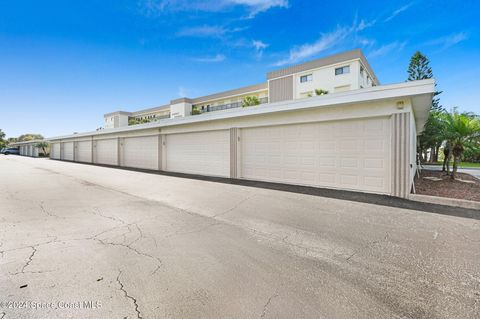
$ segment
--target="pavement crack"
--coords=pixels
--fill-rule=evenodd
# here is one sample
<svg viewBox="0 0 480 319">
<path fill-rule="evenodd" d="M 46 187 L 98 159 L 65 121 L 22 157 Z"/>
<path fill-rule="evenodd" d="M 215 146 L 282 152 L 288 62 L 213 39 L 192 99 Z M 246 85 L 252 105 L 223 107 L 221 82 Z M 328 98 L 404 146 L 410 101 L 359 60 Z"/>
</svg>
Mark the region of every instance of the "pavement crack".
<svg viewBox="0 0 480 319">
<path fill-rule="evenodd" d="M 268 309 L 269 305 L 270 305 L 272 300 L 278 296 L 278 294 L 276 293 L 269 297 L 269 298 L 263 307 L 263 310 L 261 315 L 260 318 L 264 318 L 266 316 Z"/>
<path fill-rule="evenodd" d="M 156 270 L 152 271 L 151 275 L 152 275 L 156 274 L 159 269 L 160 271 L 161 266 L 159 265 L 154 269 Z"/>
<path fill-rule="evenodd" d="M 247 197 L 243 199 L 238 202 L 232 207 L 223 212 L 217 214 L 212 216 L 212 218 L 216 218 L 218 217 L 226 214 L 229 213 L 237 208 L 245 202 L 257 195 L 255 194 L 251 194 L 253 195 L 247 196 Z"/>
<path fill-rule="evenodd" d="M 30 246 L 31 250 L 32 248 L 32 252 L 29 256 L 27 261 L 22 267 L 21 271 L 19 272 L 14 273 L 11 275 L 17 275 L 21 273 L 23 274 L 25 273 L 25 269 L 30 265 L 33 260 L 33 258 L 35 255 L 37 251 L 36 247 L 34 246 Z"/>
<path fill-rule="evenodd" d="M 355 251 L 344 260 L 347 261 L 348 261 L 359 253 L 371 248 L 376 245 L 382 242 L 386 242 L 388 240 L 389 234 L 387 233 L 382 240 L 375 240 L 366 244 L 362 247 L 359 249 L 358 249 Z"/>
<path fill-rule="evenodd" d="M 96 241 L 103 245 L 118 246 L 126 248 L 138 255 L 144 257 L 146 257 L 152 260 L 157 264 L 157 268 L 158 268 L 162 266 L 163 264 L 161 260 L 157 257 L 143 252 L 134 247 L 131 246 L 132 244 L 119 243 L 109 242 L 95 237 L 91 238 L 91 239 Z M 155 272 L 158 270 L 156 268 Z"/>
<path fill-rule="evenodd" d="M 143 319 L 143 318 L 139 309 L 139 306 L 137 300 L 133 296 L 129 295 L 128 291 L 126 290 L 124 285 L 120 279 L 120 277 L 122 273 L 122 271 L 119 271 L 119 274 L 118 274 L 116 279 L 118 284 L 120 285 L 120 289 L 123 293 L 126 298 L 132 300 L 133 303 L 135 307 L 135 309 L 137 316 L 138 319 Z"/>
<path fill-rule="evenodd" d="M 132 225 L 137 229 L 138 235 L 135 239 L 128 244 L 128 246 L 132 245 L 142 239 L 145 238 L 142 231 L 136 222 Z M 128 227 L 129 231 L 132 232 L 130 229 L 130 227 Z"/>
<path fill-rule="evenodd" d="M 47 215 L 47 216 L 52 217 L 58 218 L 65 219 L 65 217 L 54 214 L 50 212 L 50 211 L 45 208 L 43 200 L 39 205 L 42 212 Z"/>
<path fill-rule="evenodd" d="M 123 220 L 119 218 L 113 216 L 109 216 L 102 213 L 99 209 L 100 208 L 94 207 L 93 212 L 94 215 L 100 216 L 104 218 L 105 218 L 118 222 L 123 223 L 121 224 L 126 225 L 127 223 Z"/>
</svg>

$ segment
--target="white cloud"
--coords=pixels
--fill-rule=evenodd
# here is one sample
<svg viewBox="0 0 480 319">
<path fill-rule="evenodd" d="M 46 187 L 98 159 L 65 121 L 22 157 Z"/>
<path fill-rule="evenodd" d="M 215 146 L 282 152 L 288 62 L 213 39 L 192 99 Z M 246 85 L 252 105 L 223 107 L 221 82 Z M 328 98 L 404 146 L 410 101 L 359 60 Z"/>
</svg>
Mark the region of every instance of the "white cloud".
<svg viewBox="0 0 480 319">
<path fill-rule="evenodd" d="M 248 11 L 248 17 L 252 18 L 260 12 L 264 12 L 274 7 L 284 8 L 288 8 L 288 0 L 139 0 L 138 5 L 141 12 L 149 16 L 161 14 L 166 12 L 177 11 L 197 11 L 216 12 L 225 10 L 231 7 L 238 6 L 245 7 Z"/>
<path fill-rule="evenodd" d="M 451 35 L 432 40 L 426 43 L 428 45 L 440 45 L 442 50 L 448 48 L 468 39 L 469 35 L 468 33 L 463 31 L 458 33 L 452 34 Z"/>
<path fill-rule="evenodd" d="M 368 55 L 371 58 L 376 57 L 383 56 L 395 50 L 395 51 L 399 51 L 403 49 L 405 47 L 406 43 L 406 42 L 395 41 L 395 42 L 390 43 L 382 46 L 370 52 Z"/>
<path fill-rule="evenodd" d="M 248 7 L 249 11 L 249 16 L 247 16 L 251 18 L 259 13 L 267 11 L 272 8 L 276 7 L 281 8 L 288 8 L 289 5 L 288 0 L 224 0 L 227 2 L 238 5 L 242 5 Z"/>
<path fill-rule="evenodd" d="M 310 57 L 332 48 L 336 45 L 342 41 L 348 36 L 351 31 L 351 29 L 344 27 L 339 27 L 332 32 L 327 33 L 323 33 L 318 40 L 313 43 L 301 45 L 290 50 L 288 58 L 279 61 L 274 64 L 277 66 L 281 66 L 296 63 Z"/>
<path fill-rule="evenodd" d="M 222 54 L 216 54 L 215 56 L 209 57 L 205 57 L 193 58 L 192 60 L 197 62 L 208 63 L 216 63 L 224 61 L 227 58 Z"/>
<path fill-rule="evenodd" d="M 354 24 L 358 25 L 356 27 L 356 31 L 362 31 L 375 25 L 376 24 L 376 20 L 368 21 L 366 21 L 362 19 L 358 24 L 354 23 Z"/>
<path fill-rule="evenodd" d="M 222 26 L 209 25 L 200 26 L 192 27 L 185 28 L 176 33 L 177 36 L 186 37 L 221 37 L 228 33 L 237 32 L 244 30 L 244 28 L 228 29 Z"/>
<path fill-rule="evenodd" d="M 263 55 L 263 52 L 268 46 L 269 45 L 260 40 L 254 40 L 253 39 L 252 44 L 256 52 L 256 55 L 259 60 Z"/>
<path fill-rule="evenodd" d="M 343 49 L 348 50 L 359 46 L 365 48 L 371 47 L 377 42 L 372 39 L 367 39 L 359 35 L 364 30 L 373 26 L 378 22 L 375 20 L 367 21 L 363 19 L 359 20 L 356 15 L 351 25 L 343 26 L 339 26 L 334 30 L 330 32 L 324 33 L 314 42 L 293 47 L 290 51 L 288 57 L 273 64 L 275 66 L 280 66 L 297 63 L 323 52 L 334 49 Z"/>
<path fill-rule="evenodd" d="M 398 15 L 407 10 L 415 3 L 411 2 L 403 6 L 392 12 L 392 14 L 385 19 L 384 22 L 387 22 L 393 19 Z"/>
<path fill-rule="evenodd" d="M 376 44 L 376 40 L 374 39 L 365 38 L 360 37 L 356 39 L 358 40 L 357 41 L 362 47 L 366 48 L 370 48 Z"/>
</svg>

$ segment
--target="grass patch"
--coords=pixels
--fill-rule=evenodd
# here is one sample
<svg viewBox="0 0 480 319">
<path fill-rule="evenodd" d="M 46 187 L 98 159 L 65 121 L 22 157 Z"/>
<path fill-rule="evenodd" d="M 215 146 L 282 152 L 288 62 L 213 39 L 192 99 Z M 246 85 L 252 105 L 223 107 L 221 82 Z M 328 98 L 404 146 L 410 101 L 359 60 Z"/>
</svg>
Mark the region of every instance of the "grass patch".
<svg viewBox="0 0 480 319">
<path fill-rule="evenodd" d="M 480 168 L 480 163 L 465 162 L 461 162 L 459 165 L 459 168 Z M 443 162 L 437 162 L 437 165 L 443 165 Z M 452 161 L 450 165 L 451 167 L 453 166 L 453 162 Z"/>
</svg>

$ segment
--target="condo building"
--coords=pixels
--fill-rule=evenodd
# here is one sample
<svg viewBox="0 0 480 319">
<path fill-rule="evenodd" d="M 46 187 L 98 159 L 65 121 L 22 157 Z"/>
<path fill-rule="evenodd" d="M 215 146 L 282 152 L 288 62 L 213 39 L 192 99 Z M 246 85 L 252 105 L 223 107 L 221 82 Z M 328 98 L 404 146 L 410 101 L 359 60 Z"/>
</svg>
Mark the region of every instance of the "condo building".
<svg viewBox="0 0 480 319">
<path fill-rule="evenodd" d="M 353 50 L 266 73 L 266 82 L 200 97 L 182 97 L 160 106 L 131 112 L 121 111 L 105 114 L 105 129 L 48 138 L 51 159 L 147 170 L 310 186 L 374 193 L 407 198 L 413 189 L 414 177 L 417 170 L 416 155 L 417 136 L 422 132 L 429 113 L 436 84 L 432 79 L 381 85 L 361 50 Z"/>
<path fill-rule="evenodd" d="M 241 107 L 245 98 L 252 97 L 260 104 L 272 103 L 289 100 L 305 99 L 319 94 L 342 92 L 361 89 L 379 85 L 377 78 L 361 50 L 356 49 L 285 68 L 267 73 L 266 82 L 194 98 L 184 97 L 172 100 L 167 104 L 156 107 L 130 112 L 120 111 L 104 114 L 104 129 L 115 128 L 129 125 L 129 121 L 133 119 L 145 122 L 149 122 L 169 118 L 183 117 Z"/>
</svg>

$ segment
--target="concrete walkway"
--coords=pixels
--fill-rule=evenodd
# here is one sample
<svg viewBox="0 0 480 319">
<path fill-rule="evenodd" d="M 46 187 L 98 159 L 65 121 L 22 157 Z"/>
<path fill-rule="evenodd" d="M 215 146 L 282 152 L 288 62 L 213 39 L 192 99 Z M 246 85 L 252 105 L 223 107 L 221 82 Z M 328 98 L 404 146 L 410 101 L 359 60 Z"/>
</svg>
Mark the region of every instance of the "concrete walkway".
<svg viewBox="0 0 480 319">
<path fill-rule="evenodd" d="M 480 318 L 480 222 L 476 219 L 272 190 L 55 161 L 14 156 L 0 157 L 0 318 L 341 318 Z"/>
</svg>

